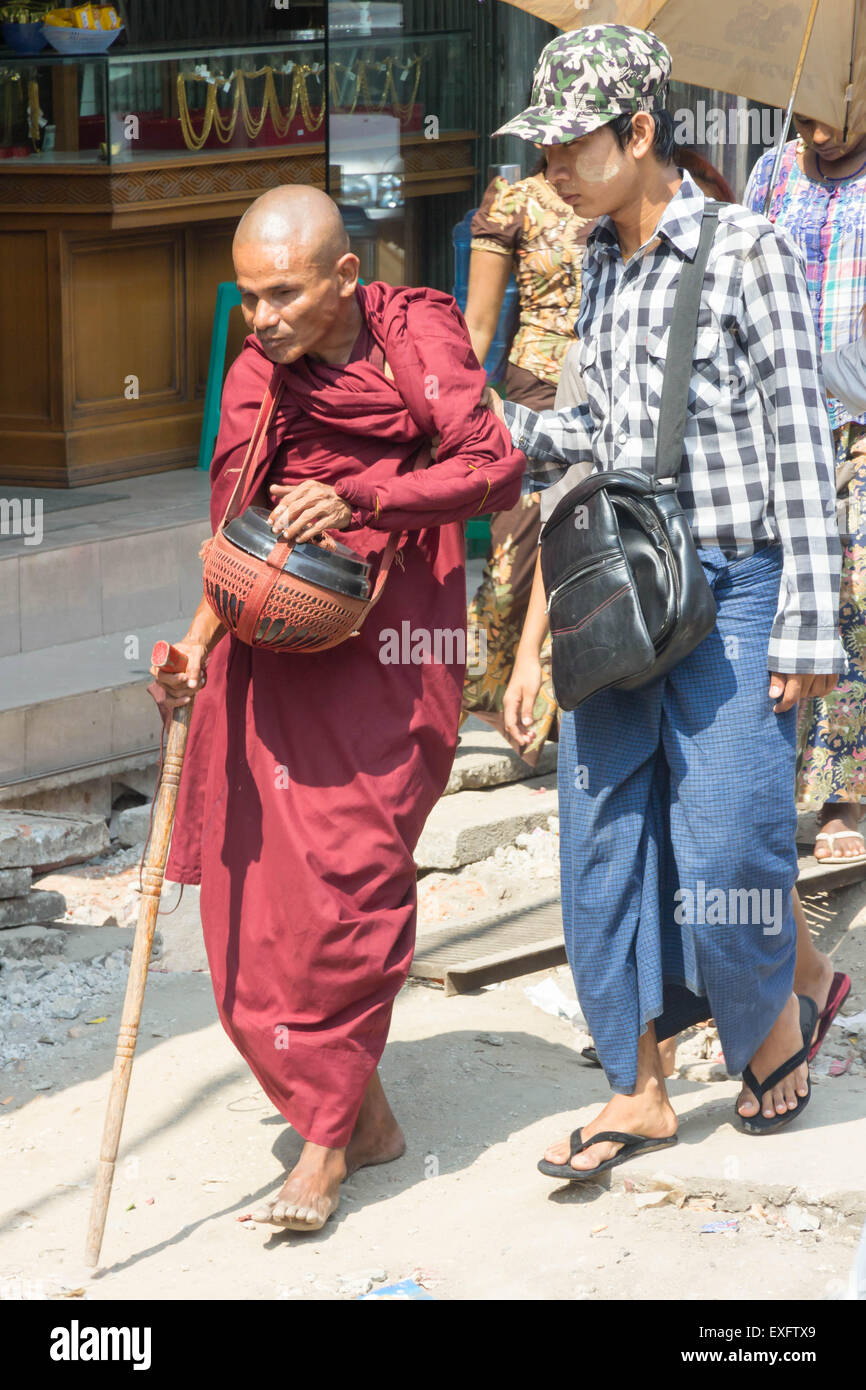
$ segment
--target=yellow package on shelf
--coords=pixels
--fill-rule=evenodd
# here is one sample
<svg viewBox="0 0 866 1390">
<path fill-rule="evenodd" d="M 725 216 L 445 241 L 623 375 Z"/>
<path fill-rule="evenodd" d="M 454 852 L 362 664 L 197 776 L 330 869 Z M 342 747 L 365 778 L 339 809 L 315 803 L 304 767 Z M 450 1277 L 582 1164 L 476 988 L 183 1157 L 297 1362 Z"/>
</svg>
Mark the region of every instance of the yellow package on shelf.
<svg viewBox="0 0 866 1390">
<path fill-rule="evenodd" d="M 43 24 L 53 27 L 73 28 L 77 26 L 74 16 L 74 11 L 67 9 L 56 9 L 48 12 L 43 19 Z"/>
<path fill-rule="evenodd" d="M 116 12 L 112 6 L 102 6 L 89 3 L 71 8 L 57 8 L 48 12 L 43 22 L 52 27 L 74 28 L 86 30 L 112 30 L 120 27 L 120 21 Z"/>
</svg>

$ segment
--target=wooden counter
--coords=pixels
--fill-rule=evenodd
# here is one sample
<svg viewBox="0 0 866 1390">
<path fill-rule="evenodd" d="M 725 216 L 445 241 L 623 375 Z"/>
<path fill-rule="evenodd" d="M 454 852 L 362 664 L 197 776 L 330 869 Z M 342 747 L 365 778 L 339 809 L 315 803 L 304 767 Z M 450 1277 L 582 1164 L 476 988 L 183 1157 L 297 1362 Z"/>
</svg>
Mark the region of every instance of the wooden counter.
<svg viewBox="0 0 866 1390">
<path fill-rule="evenodd" d="M 191 465 L 197 457 L 216 285 L 233 277 L 230 250 L 235 221 L 258 194 L 286 182 L 325 187 L 324 144 L 145 158 L 109 164 L 83 161 L 73 150 L 60 153 L 52 165 L 40 158 L 0 161 L 0 477 L 0 483 L 64 488 Z M 414 283 L 423 196 L 473 189 L 473 131 L 459 131 L 430 142 L 417 134 L 403 138 L 405 208 L 400 223 L 405 250 L 404 279 Z M 382 222 L 382 255 L 361 270 L 365 280 L 382 273 L 393 279 L 394 247 Z M 236 352 L 244 333 L 239 314 L 228 344 Z"/>
</svg>

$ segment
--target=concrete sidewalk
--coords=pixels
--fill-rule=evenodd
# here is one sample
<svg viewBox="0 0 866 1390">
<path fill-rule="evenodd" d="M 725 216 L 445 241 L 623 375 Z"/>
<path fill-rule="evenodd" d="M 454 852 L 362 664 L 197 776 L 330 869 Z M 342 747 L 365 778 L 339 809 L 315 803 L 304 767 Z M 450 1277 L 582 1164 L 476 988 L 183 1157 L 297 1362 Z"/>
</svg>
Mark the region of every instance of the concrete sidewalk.
<svg viewBox="0 0 866 1390">
<path fill-rule="evenodd" d="M 393 1165 L 360 1171 L 346 1185 L 342 1207 L 322 1233 L 301 1237 L 237 1220 L 276 1188 L 300 1147 L 300 1139 L 276 1114 L 219 1027 L 200 952 L 189 900 L 185 912 L 161 920 L 165 952 L 151 974 L 100 1274 L 84 1270 L 81 1255 L 122 996 L 123 973 L 106 997 L 92 1000 L 75 1036 L 2 1073 L 2 1189 L 16 1196 L 0 1225 L 0 1277 L 8 1296 L 58 1296 L 79 1289 L 85 1298 L 238 1298 L 299 1300 L 356 1297 L 364 1287 L 417 1275 L 438 1299 L 725 1298 L 837 1297 L 845 1286 L 866 1207 L 866 1073 L 861 1046 L 834 1039 L 832 1051 L 852 1057 L 843 1075 L 818 1075 L 809 1111 L 790 1130 L 762 1141 L 743 1136 L 731 1123 L 736 1082 L 672 1081 L 670 1094 L 683 1121 L 679 1146 L 614 1170 L 609 1186 L 564 1187 L 540 1176 L 534 1167 L 545 1146 L 592 1114 L 607 1095 L 602 1073 L 578 1065 L 570 1023 L 543 1013 L 525 995 L 528 978 L 448 999 L 438 990 L 410 982 L 398 999 L 382 1076 L 409 1142 L 406 1155 Z M 837 965 L 855 978 L 849 1012 L 866 1006 L 866 894 L 859 886 L 837 895 L 822 932 Z M 728 1235 L 701 1230 L 720 1219 L 739 1223 Z"/>
</svg>

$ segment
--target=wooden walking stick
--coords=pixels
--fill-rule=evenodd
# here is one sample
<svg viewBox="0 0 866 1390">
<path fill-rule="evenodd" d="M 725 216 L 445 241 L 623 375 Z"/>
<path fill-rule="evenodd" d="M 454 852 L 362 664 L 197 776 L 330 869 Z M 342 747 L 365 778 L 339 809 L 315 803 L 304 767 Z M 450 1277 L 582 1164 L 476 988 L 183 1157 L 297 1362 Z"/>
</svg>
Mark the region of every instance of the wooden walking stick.
<svg viewBox="0 0 866 1390">
<path fill-rule="evenodd" d="M 146 982 L 193 702 L 175 708 L 171 715 L 164 762 L 155 800 L 152 829 L 142 871 L 142 892 L 112 1076 L 111 1088 L 105 1119 L 86 1242 L 85 1261 L 88 1267 L 96 1267 L 100 1254 L 144 997 Z M 180 673 L 186 668 L 186 656 L 166 642 L 158 642 L 153 649 L 152 664 L 169 673 Z"/>
</svg>

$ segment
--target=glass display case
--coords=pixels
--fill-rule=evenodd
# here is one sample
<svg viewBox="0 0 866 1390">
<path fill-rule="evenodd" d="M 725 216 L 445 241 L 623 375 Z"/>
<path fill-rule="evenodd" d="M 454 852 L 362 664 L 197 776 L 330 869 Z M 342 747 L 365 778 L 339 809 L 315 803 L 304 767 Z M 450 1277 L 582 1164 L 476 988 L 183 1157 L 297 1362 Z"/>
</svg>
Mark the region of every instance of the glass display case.
<svg viewBox="0 0 866 1390">
<path fill-rule="evenodd" d="M 0 242 L 15 273 L 0 283 L 0 320 L 17 323 L 18 332 L 0 353 L 0 456 L 9 482 L 42 479 L 63 487 L 185 466 L 197 457 L 217 286 L 234 278 L 231 248 L 236 221 L 258 195 L 277 186 L 299 184 L 326 190 L 339 206 L 365 282 L 451 285 L 453 226 L 465 213 L 475 183 L 475 91 L 467 76 L 470 32 L 403 31 L 401 4 L 339 2 L 317 12 L 326 23 L 245 42 L 236 39 L 238 0 L 227 7 L 224 42 L 151 43 L 147 50 L 117 40 L 105 54 L 0 53 Z M 160 33 L 171 3 L 183 9 L 188 32 L 194 32 L 191 0 L 161 0 Z M 238 311 L 229 331 L 228 361 L 239 348 L 246 330 Z M 129 6 L 131 21 L 157 11 Z M 126 376 L 135 381 L 135 397 L 127 395 Z"/>
<path fill-rule="evenodd" d="M 323 36 L 298 39 L 284 45 L 189 48 L 139 54 L 128 49 L 75 57 L 46 51 L 29 56 L 0 52 L 0 158 L 10 164 L 121 164 L 333 143 L 327 162 L 342 173 L 343 197 L 392 209 L 400 195 L 400 147 L 407 137 L 428 141 L 469 125 L 466 92 L 454 81 L 467 35 L 461 34 L 342 37 L 336 32 L 327 47 Z M 374 164 L 367 169 L 358 158 L 362 147 L 370 153 Z"/>
</svg>

